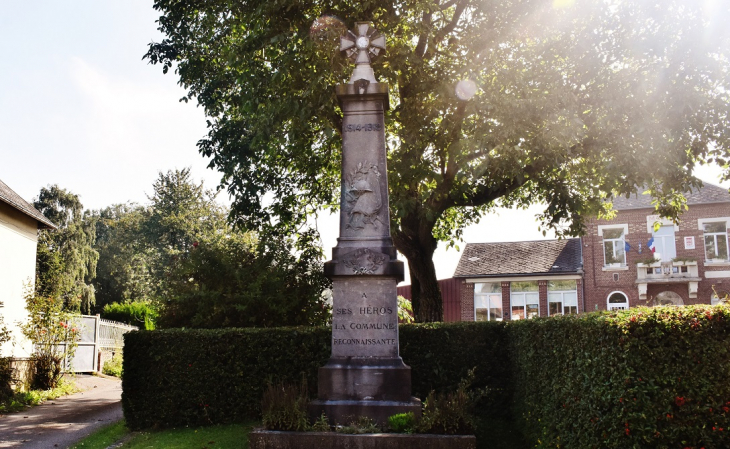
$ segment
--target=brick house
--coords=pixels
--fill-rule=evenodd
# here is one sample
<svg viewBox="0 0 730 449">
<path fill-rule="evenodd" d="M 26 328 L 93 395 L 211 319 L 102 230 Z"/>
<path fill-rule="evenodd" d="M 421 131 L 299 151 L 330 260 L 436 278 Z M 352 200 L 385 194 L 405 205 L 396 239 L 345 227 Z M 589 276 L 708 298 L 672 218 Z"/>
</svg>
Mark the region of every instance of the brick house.
<svg viewBox="0 0 730 449">
<path fill-rule="evenodd" d="M 566 313 L 573 314 L 583 310 L 583 272 L 580 239 L 466 244 L 453 277 L 462 281 L 461 295 L 461 321 L 478 321 L 528 318 Z"/>
<path fill-rule="evenodd" d="M 612 205 L 617 214 L 613 220 L 588 219 L 586 225 L 586 235 L 580 239 L 467 244 L 453 277 L 462 283 L 458 292 L 462 321 L 516 319 L 600 310 L 621 309 L 645 305 L 668 305 L 713 304 L 730 294 L 730 255 L 727 232 L 730 225 L 730 195 L 726 189 L 706 183 L 703 188 L 686 195 L 688 208 L 681 216 L 678 225 L 657 216 L 649 196 L 638 192 L 628 197 L 615 198 Z"/>
<path fill-rule="evenodd" d="M 614 199 L 613 207 L 617 212 L 616 217 L 610 221 L 593 219 L 588 222 L 586 235 L 582 239 L 584 259 L 585 311 L 633 307 L 641 305 L 674 304 L 680 305 L 717 303 L 717 297 L 713 297 L 713 285 L 723 297 L 730 289 L 730 263 L 727 232 L 730 221 L 730 195 L 726 189 L 706 183 L 703 188 L 686 195 L 688 208 L 681 216 L 678 225 L 656 215 L 649 195 L 638 194 Z"/>
</svg>

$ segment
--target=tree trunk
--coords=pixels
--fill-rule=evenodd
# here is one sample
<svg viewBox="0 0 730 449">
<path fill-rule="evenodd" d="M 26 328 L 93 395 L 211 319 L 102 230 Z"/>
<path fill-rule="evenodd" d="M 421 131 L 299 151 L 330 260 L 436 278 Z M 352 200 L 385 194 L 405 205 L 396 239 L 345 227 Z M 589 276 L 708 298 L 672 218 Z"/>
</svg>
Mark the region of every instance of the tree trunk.
<svg viewBox="0 0 730 449">
<path fill-rule="evenodd" d="M 433 261 L 433 255 L 437 246 L 437 241 L 430 232 L 421 234 L 416 238 L 412 233 L 405 234 L 400 231 L 393 234 L 393 240 L 396 247 L 407 259 L 411 278 L 411 298 L 415 320 L 417 322 L 434 322 L 443 321 L 443 303 Z"/>
</svg>

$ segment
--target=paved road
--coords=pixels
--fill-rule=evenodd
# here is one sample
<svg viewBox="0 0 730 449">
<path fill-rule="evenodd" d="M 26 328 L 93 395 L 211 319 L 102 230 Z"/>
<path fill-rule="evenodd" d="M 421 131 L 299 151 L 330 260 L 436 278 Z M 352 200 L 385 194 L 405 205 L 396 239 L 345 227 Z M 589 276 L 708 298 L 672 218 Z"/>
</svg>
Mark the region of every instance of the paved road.
<svg viewBox="0 0 730 449">
<path fill-rule="evenodd" d="M 41 405 L 16 414 L 0 415 L 0 448 L 47 449 L 66 448 L 101 427 L 122 419 L 121 396 L 121 382 L 113 378 L 105 378 L 78 374 L 76 381 L 78 386 L 85 391 L 47 402 Z"/>
</svg>

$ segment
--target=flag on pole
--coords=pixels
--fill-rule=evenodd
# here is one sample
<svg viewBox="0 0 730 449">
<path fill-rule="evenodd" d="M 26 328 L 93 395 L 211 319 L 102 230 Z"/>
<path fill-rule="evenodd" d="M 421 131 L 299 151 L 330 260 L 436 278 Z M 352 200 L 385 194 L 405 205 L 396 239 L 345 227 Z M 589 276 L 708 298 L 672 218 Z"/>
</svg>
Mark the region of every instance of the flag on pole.
<svg viewBox="0 0 730 449">
<path fill-rule="evenodd" d="M 654 244 L 654 239 L 653 237 L 649 239 L 647 243 L 647 246 L 651 251 L 653 253 L 655 252 L 656 248 Z"/>
<path fill-rule="evenodd" d="M 625 242 L 625 252 L 629 252 L 631 249 L 631 247 L 629 243 L 627 242 Z"/>
</svg>

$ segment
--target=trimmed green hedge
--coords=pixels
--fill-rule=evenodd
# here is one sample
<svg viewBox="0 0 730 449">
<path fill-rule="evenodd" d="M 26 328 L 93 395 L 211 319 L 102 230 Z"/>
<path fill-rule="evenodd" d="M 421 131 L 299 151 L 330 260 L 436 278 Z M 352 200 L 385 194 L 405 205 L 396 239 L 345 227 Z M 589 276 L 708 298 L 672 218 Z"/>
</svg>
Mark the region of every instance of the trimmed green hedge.
<svg viewBox="0 0 730 449">
<path fill-rule="evenodd" d="M 511 339 L 515 378 L 515 403 L 524 433 L 538 447 L 587 448 L 593 447 L 612 448 L 730 448 L 730 309 L 723 307 L 696 306 L 679 308 L 642 308 L 610 314 L 590 314 L 580 317 L 561 317 L 520 322 L 509 326 Z"/>
<path fill-rule="evenodd" d="M 260 418 L 260 404 L 266 382 L 270 380 L 297 383 L 305 376 L 312 394 L 316 396 L 317 370 L 329 359 L 331 330 L 327 328 L 269 328 L 257 329 L 186 330 L 176 329 L 125 333 L 123 393 L 122 401 L 127 425 L 133 429 L 234 422 Z M 491 363 L 495 359 L 506 360 L 506 348 L 502 323 L 440 323 L 425 325 L 400 325 L 400 344 L 402 357 L 413 369 L 413 394 L 424 399 L 431 389 L 440 391 L 454 387 L 470 368 L 477 367 L 475 386 L 491 386 L 496 392 L 491 398 L 502 406 L 507 403 L 505 383 L 509 367 L 507 363 Z"/>
<path fill-rule="evenodd" d="M 594 447 L 623 449 L 637 447 L 716 449 L 730 447 L 730 307 L 699 307 L 635 309 L 626 312 L 586 314 L 579 317 L 560 317 L 504 323 L 469 323 L 406 325 L 400 327 L 401 356 L 412 369 L 414 395 L 424 398 L 430 390 L 451 390 L 469 369 L 476 367 L 476 387 L 490 386 L 492 393 L 480 409 L 484 416 L 497 416 L 504 422 L 513 414 L 532 446 L 584 449 Z M 267 380 L 297 383 L 305 376 L 312 393 L 316 393 L 317 369 L 327 361 L 330 353 L 330 330 L 326 328 L 280 328 L 272 329 L 174 330 L 132 332 L 125 335 L 123 398 L 125 416 L 130 429 L 234 422 L 259 417 L 262 393 Z"/>
</svg>

